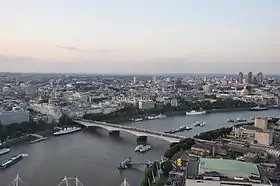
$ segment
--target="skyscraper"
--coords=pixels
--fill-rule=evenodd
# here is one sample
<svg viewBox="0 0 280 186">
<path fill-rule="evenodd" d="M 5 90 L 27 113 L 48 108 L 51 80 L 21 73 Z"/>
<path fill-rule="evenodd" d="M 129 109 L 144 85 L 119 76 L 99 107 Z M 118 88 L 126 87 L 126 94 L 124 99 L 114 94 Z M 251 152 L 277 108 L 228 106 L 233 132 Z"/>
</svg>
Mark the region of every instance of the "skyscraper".
<svg viewBox="0 0 280 186">
<path fill-rule="evenodd" d="M 249 72 L 247 78 L 247 83 L 251 84 L 252 82 L 252 72 Z"/>
<path fill-rule="evenodd" d="M 238 83 L 243 84 L 243 73 L 241 72 L 239 72 L 238 77 Z"/>
<path fill-rule="evenodd" d="M 263 81 L 263 73 L 261 72 L 260 71 L 257 75 L 257 83 L 262 83 Z"/>
</svg>

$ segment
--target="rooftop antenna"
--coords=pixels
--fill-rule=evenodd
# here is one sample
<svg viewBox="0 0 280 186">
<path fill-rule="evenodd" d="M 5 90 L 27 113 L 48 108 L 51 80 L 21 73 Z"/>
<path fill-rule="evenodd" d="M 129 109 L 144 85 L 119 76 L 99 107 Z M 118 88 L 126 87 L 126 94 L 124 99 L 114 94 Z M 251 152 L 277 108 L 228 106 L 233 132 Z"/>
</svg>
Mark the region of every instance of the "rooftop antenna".
<svg viewBox="0 0 280 186">
<path fill-rule="evenodd" d="M 18 174 L 17 174 L 16 178 L 12 181 L 11 186 L 19 186 L 19 183 L 23 183 L 22 179 L 20 178 Z"/>
<path fill-rule="evenodd" d="M 66 175 L 58 185 L 58 186 L 67 185 L 65 186 L 70 186 L 72 185 L 68 183 L 72 180 L 76 181 L 75 182 L 75 186 L 83 186 L 82 182 L 80 181 L 79 180 L 77 177 L 73 178 L 67 178 Z"/>
<path fill-rule="evenodd" d="M 128 184 L 126 177 L 120 186 L 130 186 L 129 182 Z"/>
</svg>

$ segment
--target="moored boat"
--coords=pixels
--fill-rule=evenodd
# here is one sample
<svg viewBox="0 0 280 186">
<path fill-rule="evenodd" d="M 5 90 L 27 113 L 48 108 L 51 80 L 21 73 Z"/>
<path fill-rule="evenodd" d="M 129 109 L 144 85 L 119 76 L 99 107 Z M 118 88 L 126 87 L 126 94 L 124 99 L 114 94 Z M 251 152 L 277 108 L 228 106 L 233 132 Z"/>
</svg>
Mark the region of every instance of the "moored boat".
<svg viewBox="0 0 280 186">
<path fill-rule="evenodd" d="M 149 151 L 151 148 L 151 146 L 150 145 L 146 145 L 144 146 L 140 149 L 141 154 L 142 153 Z"/>
<path fill-rule="evenodd" d="M 201 122 L 200 125 L 200 127 L 202 127 L 206 125 L 206 122 Z"/>
<path fill-rule="evenodd" d="M 259 111 L 268 110 L 268 108 L 267 107 L 263 107 L 258 106 L 250 108 L 250 111 Z"/>
<path fill-rule="evenodd" d="M 81 130 L 81 128 L 79 127 L 69 127 L 65 128 L 53 133 L 54 136 L 62 135 L 71 133 L 76 132 Z"/>
<path fill-rule="evenodd" d="M 194 127 L 188 126 L 186 126 L 186 130 L 192 130 L 193 128 Z"/>
<path fill-rule="evenodd" d="M 11 150 L 8 148 L 1 148 L 0 151 L 0 155 L 2 155 L 10 152 Z"/>
<path fill-rule="evenodd" d="M 195 121 L 193 124 L 194 127 L 200 126 L 201 124 L 201 122 L 199 121 Z"/>
<path fill-rule="evenodd" d="M 184 113 L 187 115 L 199 115 L 206 114 L 206 111 L 205 110 L 199 111 L 192 110 L 192 111 Z"/>
<path fill-rule="evenodd" d="M 135 151 L 136 152 L 140 151 L 140 149 L 141 149 L 145 146 L 141 145 L 137 145 L 139 146 L 136 146 Z"/>
</svg>

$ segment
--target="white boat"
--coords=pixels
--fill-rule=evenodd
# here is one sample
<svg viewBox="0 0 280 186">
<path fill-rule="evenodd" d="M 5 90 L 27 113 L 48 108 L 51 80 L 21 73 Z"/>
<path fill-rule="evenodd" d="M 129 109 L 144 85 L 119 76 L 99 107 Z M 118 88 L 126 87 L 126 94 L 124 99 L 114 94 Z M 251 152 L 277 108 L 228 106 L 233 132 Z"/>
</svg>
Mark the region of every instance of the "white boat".
<svg viewBox="0 0 280 186">
<path fill-rule="evenodd" d="M 237 122 L 247 122 L 247 119 L 238 118 L 234 121 Z"/>
<path fill-rule="evenodd" d="M 137 118 L 132 120 L 135 122 L 138 122 L 143 121 L 143 118 Z"/>
<path fill-rule="evenodd" d="M 160 115 L 156 115 L 155 118 L 158 119 L 163 119 L 167 117 L 165 114 L 158 114 Z"/>
<path fill-rule="evenodd" d="M 3 148 L 1 149 L 0 150 L 0 155 L 2 155 L 10 152 L 10 149 L 8 148 Z"/>
<path fill-rule="evenodd" d="M 201 122 L 199 121 L 197 121 L 193 123 L 193 126 L 196 127 L 201 125 Z"/>
<path fill-rule="evenodd" d="M 81 128 L 79 127 L 69 127 L 65 128 L 53 133 L 54 136 L 67 134 L 70 133 L 76 132 L 81 130 Z"/>
<path fill-rule="evenodd" d="M 192 130 L 193 128 L 194 127 L 188 126 L 186 126 L 186 130 Z"/>
<path fill-rule="evenodd" d="M 201 124 L 200 122 L 200 127 L 202 127 L 206 125 L 206 122 L 202 122 Z"/>
<path fill-rule="evenodd" d="M 138 145 L 137 147 L 136 145 L 135 152 L 141 151 L 140 150 L 145 146 L 141 145 Z"/>
<path fill-rule="evenodd" d="M 235 121 L 228 118 L 227 117 L 226 122 L 231 122 L 229 123 L 235 122 Z"/>
<path fill-rule="evenodd" d="M 156 119 L 156 117 L 154 116 L 148 116 L 147 119 L 150 120 Z"/>
<path fill-rule="evenodd" d="M 206 114 L 206 111 L 205 110 L 201 111 L 197 111 L 193 110 L 189 112 L 186 112 L 186 115 L 197 115 Z"/>
<path fill-rule="evenodd" d="M 151 146 L 150 145 L 146 145 L 144 146 L 140 149 L 141 154 L 142 153 L 146 152 L 151 149 Z"/>
<path fill-rule="evenodd" d="M 159 114 L 159 115 L 152 116 L 148 116 L 147 119 L 150 120 L 159 119 L 163 119 L 167 117 L 167 116 L 163 114 Z"/>
</svg>

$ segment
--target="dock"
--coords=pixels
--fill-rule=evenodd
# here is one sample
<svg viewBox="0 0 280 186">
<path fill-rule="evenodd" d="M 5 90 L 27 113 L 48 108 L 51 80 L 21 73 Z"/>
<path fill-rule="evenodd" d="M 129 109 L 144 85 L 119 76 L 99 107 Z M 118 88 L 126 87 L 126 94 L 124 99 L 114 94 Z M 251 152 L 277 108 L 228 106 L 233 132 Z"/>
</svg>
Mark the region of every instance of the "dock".
<svg viewBox="0 0 280 186">
<path fill-rule="evenodd" d="M 29 143 L 31 144 L 46 140 L 49 138 L 47 137 L 46 137 L 36 134 L 30 134 L 31 137 L 35 137 L 36 139 L 30 141 Z"/>
<path fill-rule="evenodd" d="M 120 170 L 122 170 L 130 168 L 134 165 L 144 165 L 149 166 L 154 162 L 148 161 L 132 161 L 130 156 L 129 158 L 128 156 L 128 158 L 121 162 L 119 167 L 117 168 Z"/>
</svg>

